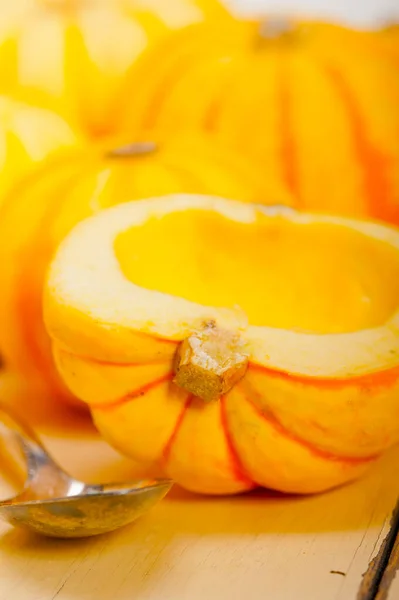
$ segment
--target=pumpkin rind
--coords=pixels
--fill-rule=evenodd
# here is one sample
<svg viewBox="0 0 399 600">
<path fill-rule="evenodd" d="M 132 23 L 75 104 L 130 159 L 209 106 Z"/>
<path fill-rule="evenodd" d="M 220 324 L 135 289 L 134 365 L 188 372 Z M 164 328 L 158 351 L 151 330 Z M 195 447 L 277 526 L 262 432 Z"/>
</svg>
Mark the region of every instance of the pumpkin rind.
<svg viewBox="0 0 399 600">
<path fill-rule="evenodd" d="M 79 224 L 61 245 L 51 266 L 45 298 L 45 317 L 59 371 L 70 389 L 89 406 L 97 426 L 108 441 L 123 453 L 143 462 L 151 469 L 155 466 L 186 488 L 199 492 L 217 494 L 244 491 L 259 485 L 296 493 L 319 492 L 359 477 L 386 449 L 399 442 L 399 306 L 381 325 L 352 332 L 320 334 L 250 325 L 242 309 L 199 305 L 191 301 L 142 288 L 125 277 L 115 257 L 115 237 L 130 227 L 141 227 L 151 217 L 191 210 L 213 211 L 250 228 L 265 219 L 276 223 L 291 222 L 299 226 L 314 223 L 347 228 L 376 243 L 382 242 L 399 255 L 399 232 L 381 225 L 333 217 L 302 214 L 286 209 L 256 207 L 222 199 L 186 196 L 142 201 L 109 210 Z M 179 344 L 210 321 L 241 336 L 249 356 L 248 369 L 242 378 L 217 400 L 206 402 L 173 384 L 173 362 Z M 140 358 L 140 343 L 146 339 L 145 354 Z"/>
</svg>

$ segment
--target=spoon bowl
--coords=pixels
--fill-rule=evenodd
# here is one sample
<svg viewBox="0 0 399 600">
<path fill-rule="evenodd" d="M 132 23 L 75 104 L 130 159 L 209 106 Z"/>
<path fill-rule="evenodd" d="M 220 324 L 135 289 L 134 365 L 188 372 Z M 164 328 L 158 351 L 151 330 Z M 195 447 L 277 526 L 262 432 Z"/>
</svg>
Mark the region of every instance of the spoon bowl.
<svg viewBox="0 0 399 600">
<path fill-rule="evenodd" d="M 12 433 L 23 453 L 27 467 L 27 477 L 22 492 L 14 497 L 0 502 L 0 517 L 14 526 L 21 527 L 50 537 L 67 538 L 86 537 L 109 532 L 132 522 L 148 511 L 167 494 L 173 484 L 172 480 L 162 479 L 151 479 L 125 483 L 87 484 L 72 477 L 55 462 L 44 448 L 39 439 L 21 419 L 10 413 L 9 409 L 0 408 L 0 432 Z"/>
</svg>

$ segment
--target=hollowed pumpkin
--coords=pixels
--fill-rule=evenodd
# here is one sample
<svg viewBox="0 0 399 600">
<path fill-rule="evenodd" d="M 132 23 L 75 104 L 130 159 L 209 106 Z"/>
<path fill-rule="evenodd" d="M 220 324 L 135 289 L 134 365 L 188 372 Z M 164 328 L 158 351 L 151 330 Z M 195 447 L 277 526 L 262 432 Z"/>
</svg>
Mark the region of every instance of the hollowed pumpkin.
<svg viewBox="0 0 399 600">
<path fill-rule="evenodd" d="M 399 77 L 398 64 L 383 46 L 381 33 L 351 30 L 338 25 L 280 20 L 228 23 L 217 28 L 205 23 L 186 28 L 146 52 L 133 70 L 127 95 L 131 98 L 126 128 L 134 130 L 161 130 L 170 135 L 180 127 L 198 128 L 209 132 L 229 147 L 236 147 L 254 161 L 264 173 L 272 173 L 287 183 L 302 209 L 357 217 L 365 215 L 399 224 Z"/>
<path fill-rule="evenodd" d="M 166 144 L 138 143 L 109 152 L 81 149 L 60 155 L 42 165 L 14 188 L 4 201 L 0 216 L 0 351 L 9 366 L 26 377 L 30 385 L 55 397 L 67 394 L 53 366 L 48 337 L 42 324 L 42 290 L 45 273 L 53 253 L 62 239 L 78 221 L 109 206 L 152 195 L 184 192 L 230 195 L 239 200 L 254 201 L 266 197 L 270 203 L 292 203 L 289 193 L 278 184 L 274 184 L 237 155 L 227 152 L 199 136 L 183 136 Z"/>
<path fill-rule="evenodd" d="M 385 226 L 341 218 L 298 213 L 294 210 L 255 206 L 212 197 L 179 196 L 145 200 L 110 209 L 80 223 L 62 243 L 51 266 L 45 298 L 45 320 L 51 336 L 58 369 L 70 390 L 87 404 L 101 433 L 121 452 L 165 473 L 187 489 L 207 493 L 234 493 L 262 485 L 287 492 L 309 493 L 325 490 L 361 475 L 384 450 L 399 441 L 399 232 Z"/>
</svg>

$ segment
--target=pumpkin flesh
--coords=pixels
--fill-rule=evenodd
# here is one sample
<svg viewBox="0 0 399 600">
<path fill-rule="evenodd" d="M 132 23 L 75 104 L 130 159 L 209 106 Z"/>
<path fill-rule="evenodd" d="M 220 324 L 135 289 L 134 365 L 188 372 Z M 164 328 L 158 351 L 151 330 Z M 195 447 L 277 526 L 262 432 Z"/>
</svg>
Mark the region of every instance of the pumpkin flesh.
<svg viewBox="0 0 399 600">
<path fill-rule="evenodd" d="M 99 429 L 116 449 L 170 476 L 186 488 L 204 493 L 233 493 L 261 485 L 288 492 L 306 493 L 321 491 L 353 479 L 365 471 L 384 450 L 399 441 L 399 312 L 398 295 L 399 237 L 396 231 L 375 224 L 301 214 L 283 209 L 261 209 L 219 199 L 180 197 L 140 202 L 112 210 L 79 224 L 62 244 L 51 267 L 45 299 L 45 317 L 59 371 L 72 392 L 88 404 Z M 216 401 L 205 402 L 174 383 L 174 358 L 181 342 L 208 323 L 236 333 L 243 341 L 250 361 L 240 380 Z M 297 276 L 291 261 L 302 260 L 303 283 Z M 228 248 L 231 258 L 218 261 L 218 254 Z M 320 300 L 309 310 L 305 304 L 315 296 Z M 245 283 L 240 289 L 234 282 L 242 277 Z M 338 306 L 348 305 L 347 314 Z M 336 263 L 330 259 L 333 247 Z"/>
<path fill-rule="evenodd" d="M 366 237 L 345 227 L 308 224 L 300 225 L 266 219 L 250 229 L 246 224 L 232 222 L 212 212 L 191 210 L 151 220 L 140 228 L 135 227 L 120 235 L 115 242 L 115 252 L 125 277 L 140 287 L 179 297 L 207 306 L 230 307 L 232 300 L 241 307 L 252 325 L 326 333 L 351 331 L 383 324 L 396 309 L 399 295 L 399 255 L 384 243 L 370 245 Z M 334 290 L 340 290 L 339 304 Z M 170 276 L 179 272 L 180 277 Z"/>
</svg>

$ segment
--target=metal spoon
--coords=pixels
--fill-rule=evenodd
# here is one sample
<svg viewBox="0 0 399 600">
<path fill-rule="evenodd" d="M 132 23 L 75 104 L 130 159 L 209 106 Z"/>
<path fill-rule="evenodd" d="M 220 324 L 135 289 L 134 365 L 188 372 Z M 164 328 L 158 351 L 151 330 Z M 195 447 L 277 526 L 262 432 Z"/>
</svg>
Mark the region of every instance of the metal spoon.
<svg viewBox="0 0 399 600">
<path fill-rule="evenodd" d="M 22 492 L 13 498 L 0 502 L 0 517 L 14 526 L 26 528 L 50 537 L 67 538 L 87 537 L 111 531 L 132 522 L 150 509 L 165 496 L 174 482 L 164 479 L 145 480 L 128 483 L 90 485 L 75 479 L 61 469 L 49 455 L 34 432 L 16 416 L 12 416 L 9 410 L 0 407 L 0 432 L 12 433 L 23 453 L 27 468 L 27 477 Z"/>
</svg>

